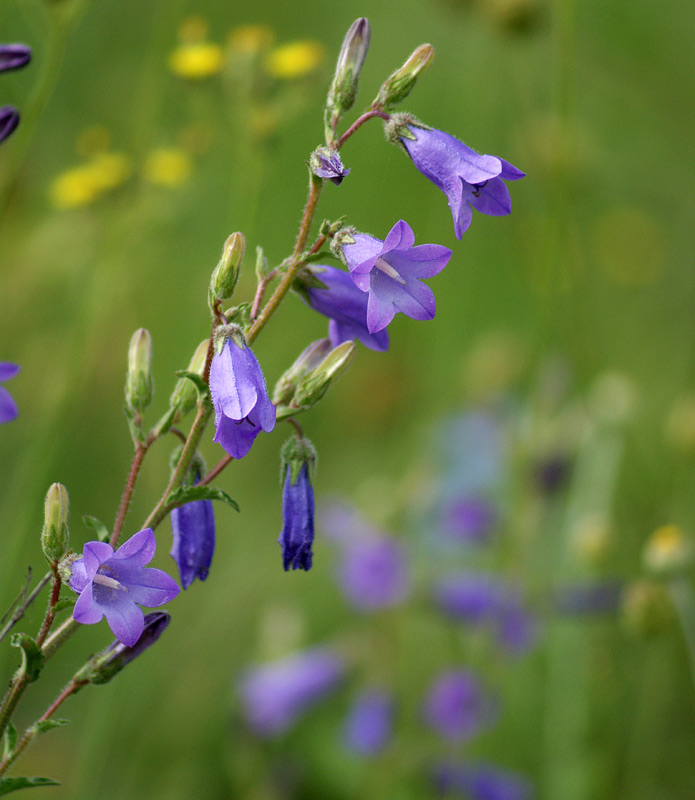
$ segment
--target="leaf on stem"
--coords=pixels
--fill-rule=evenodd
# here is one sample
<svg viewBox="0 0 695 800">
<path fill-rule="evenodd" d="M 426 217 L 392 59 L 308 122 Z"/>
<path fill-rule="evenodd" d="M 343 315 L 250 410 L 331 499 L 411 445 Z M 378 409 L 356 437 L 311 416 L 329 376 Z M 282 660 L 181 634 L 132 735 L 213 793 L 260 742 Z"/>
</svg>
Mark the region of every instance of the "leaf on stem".
<svg viewBox="0 0 695 800">
<path fill-rule="evenodd" d="M 17 732 L 15 727 L 11 721 L 9 721 L 3 737 L 3 761 L 5 761 L 13 755 L 17 738 Z"/>
<path fill-rule="evenodd" d="M 83 515 L 82 518 L 83 524 L 89 529 L 94 532 L 100 541 L 109 541 L 110 533 L 105 524 L 95 517 L 88 515 Z"/>
<path fill-rule="evenodd" d="M 167 505 L 171 508 L 179 507 L 187 503 L 202 500 L 217 500 L 225 503 L 237 511 L 239 511 L 239 507 L 234 499 L 221 489 L 206 485 L 202 486 L 184 486 L 180 487 L 169 497 Z"/>
<path fill-rule="evenodd" d="M 9 777 L 5 778 L 0 778 L 0 797 L 14 791 L 26 788 L 45 786 L 51 786 L 60 785 L 59 783 L 51 779 L 40 777 Z"/>
</svg>

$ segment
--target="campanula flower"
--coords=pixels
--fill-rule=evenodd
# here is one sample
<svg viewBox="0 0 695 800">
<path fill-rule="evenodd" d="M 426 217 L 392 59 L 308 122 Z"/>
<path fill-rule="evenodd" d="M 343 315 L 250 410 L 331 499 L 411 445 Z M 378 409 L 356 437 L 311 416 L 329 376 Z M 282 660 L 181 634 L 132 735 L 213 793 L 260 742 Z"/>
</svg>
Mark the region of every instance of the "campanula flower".
<svg viewBox="0 0 695 800">
<path fill-rule="evenodd" d="M 342 239 L 342 252 L 350 272 L 350 276 L 357 287 L 368 294 L 367 325 L 369 333 L 376 333 L 386 328 L 398 311 L 416 320 L 432 319 L 435 314 L 435 298 L 429 287 L 422 283 L 420 279 L 432 277 L 446 266 L 452 254 L 450 249 L 436 244 L 414 245 L 414 232 L 404 220 L 396 223 L 383 241 L 366 234 L 356 233 Z"/>
<path fill-rule="evenodd" d="M 18 43 L 0 45 L 0 72 L 15 70 L 23 67 L 28 64 L 31 59 L 31 49 L 26 45 Z"/>
<path fill-rule="evenodd" d="M 19 124 L 20 118 L 19 112 L 12 106 L 6 105 L 1 107 L 0 108 L 0 143 L 6 139 L 12 134 Z"/>
<path fill-rule="evenodd" d="M 488 541 L 497 520 L 497 514 L 493 504 L 481 497 L 469 496 L 456 498 L 444 506 L 442 520 L 444 531 L 452 538 L 463 543 L 472 544 L 482 544 Z"/>
<path fill-rule="evenodd" d="M 488 215 L 508 215 L 511 210 L 511 198 L 504 180 L 518 180 L 526 174 L 505 160 L 494 156 L 479 154 L 454 137 L 442 131 L 410 124 L 406 126 L 408 133 L 399 137 L 400 142 L 407 152 L 417 169 L 430 180 L 446 195 L 453 217 L 456 238 L 460 239 L 472 222 L 472 208 Z"/>
<path fill-rule="evenodd" d="M 325 146 L 320 146 L 311 154 L 309 164 L 312 171 L 316 176 L 330 180 L 333 184 L 338 185 L 342 182 L 343 178 L 350 174 L 350 169 L 344 167 L 338 151 L 329 148 Z"/>
<path fill-rule="evenodd" d="M 502 770 L 491 764 L 467 764 L 441 763 L 433 771 L 434 784 L 440 793 L 447 796 L 460 796 L 472 800 L 530 800 L 535 794 L 529 781 L 519 775 Z"/>
<path fill-rule="evenodd" d="M 272 431 L 275 425 L 276 410 L 268 396 L 264 379 L 259 363 L 238 329 L 234 329 L 225 339 L 221 348 L 212 359 L 209 380 L 210 390 L 215 411 L 216 432 L 214 441 L 220 444 L 228 454 L 237 459 L 244 457 L 249 451 L 260 430 Z"/>
<path fill-rule="evenodd" d="M 201 582 L 207 578 L 215 547 L 215 522 L 212 501 L 208 499 L 193 501 L 171 511 L 171 523 L 173 535 L 173 546 L 170 554 L 177 564 L 183 589 L 187 589 L 197 577 Z"/>
<path fill-rule="evenodd" d="M 345 661 L 336 651 L 325 647 L 317 647 L 249 670 L 241 680 L 240 692 L 246 718 L 253 731 L 260 736 L 273 737 L 286 732 L 306 710 L 330 693 L 339 683 L 345 672 Z"/>
<path fill-rule="evenodd" d="M 281 544 L 284 570 L 299 569 L 307 570 L 311 569 L 313 556 L 312 547 L 314 536 L 314 493 L 310 480 L 308 466 L 304 462 L 293 484 L 290 465 L 285 465 L 285 478 L 282 503 L 283 517 L 283 529 L 277 541 Z"/>
<path fill-rule="evenodd" d="M 378 351 L 387 351 L 389 344 L 388 332 L 384 330 L 374 333 L 369 331 L 367 325 L 367 317 L 368 295 L 357 287 L 345 271 L 331 266 L 313 265 L 312 271 L 325 288 L 309 286 L 302 292 L 311 308 L 329 318 L 329 337 L 334 348 L 344 342 L 357 339 L 370 349 Z"/>
<path fill-rule="evenodd" d="M 394 606 L 403 601 L 410 591 L 411 582 L 409 566 L 405 551 L 398 541 L 391 537 L 381 535 L 372 537 L 358 538 L 344 544 L 342 560 L 339 566 L 339 576 L 342 589 L 352 606 L 359 610 L 370 611 Z"/>
<path fill-rule="evenodd" d="M 495 708 L 489 697 L 487 697 L 474 674 L 467 670 L 456 670 L 441 674 L 432 686 L 425 701 L 424 713 L 425 719 L 430 726 L 445 739 L 460 742 L 467 741 L 490 723 L 495 715 Z"/>
<path fill-rule="evenodd" d="M 163 605 L 175 597 L 180 591 L 174 579 L 161 570 L 144 567 L 154 556 L 156 543 L 153 531 L 148 528 L 135 534 L 115 551 L 108 543 L 99 541 L 88 542 L 84 547 L 83 556 L 72 564 L 72 574 L 69 584 L 71 589 L 79 594 L 73 612 L 74 620 L 84 624 L 96 624 L 105 616 L 112 631 L 118 640 L 129 648 L 135 645 L 144 629 L 144 615 L 139 605 L 154 607 Z"/>
<path fill-rule="evenodd" d="M 18 409 L 15 402 L 7 390 L 0 386 L 0 423 L 8 422 L 14 420 L 18 415 Z M 16 376 L 21 369 L 18 365 L 8 362 L 0 362 L 0 382 L 3 382 Z"/>
<path fill-rule="evenodd" d="M 349 750 L 363 756 L 374 756 L 381 752 L 388 743 L 393 733 L 393 713 L 394 709 L 393 698 L 390 693 L 382 690 L 370 690 L 359 695 L 349 712 L 345 721 L 344 732 L 345 743 Z"/>
</svg>

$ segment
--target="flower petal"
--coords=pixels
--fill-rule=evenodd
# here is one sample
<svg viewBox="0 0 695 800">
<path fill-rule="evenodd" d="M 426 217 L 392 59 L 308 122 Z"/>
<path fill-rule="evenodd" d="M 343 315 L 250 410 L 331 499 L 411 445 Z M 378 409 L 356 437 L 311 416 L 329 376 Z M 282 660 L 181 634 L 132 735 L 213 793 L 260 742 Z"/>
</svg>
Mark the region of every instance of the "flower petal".
<svg viewBox="0 0 695 800">
<path fill-rule="evenodd" d="M 91 581 L 83 590 L 80 594 L 73 609 L 73 616 L 74 620 L 82 624 L 94 624 L 100 622 L 103 617 L 104 613 L 100 606 L 94 601 Z"/>
<path fill-rule="evenodd" d="M 254 361 L 253 355 L 248 347 L 241 348 L 227 339 L 221 352 L 213 357 L 209 379 L 211 392 L 215 406 L 225 416 L 234 420 L 242 420 L 248 415 L 257 402 L 258 392 L 253 362 L 249 360 L 249 353 Z"/>
<path fill-rule="evenodd" d="M 113 555 L 113 549 L 107 542 L 93 541 L 85 544 L 83 552 L 84 567 L 88 579 L 91 580 L 96 573 L 99 566 Z"/>
<path fill-rule="evenodd" d="M 132 602 L 122 602 L 104 609 L 107 621 L 113 633 L 120 642 L 128 647 L 133 647 L 137 642 L 144 629 L 144 615 L 141 609 Z"/>
<path fill-rule="evenodd" d="M 13 378 L 20 372 L 20 366 L 16 364 L 9 362 L 0 362 L 0 382 L 4 382 Z"/>
<path fill-rule="evenodd" d="M 474 208 L 480 212 L 488 215 L 499 216 L 508 215 L 511 211 L 511 197 L 508 189 L 503 180 L 499 178 L 495 178 L 479 189 L 479 196 L 473 194 L 468 200 Z"/>
<path fill-rule="evenodd" d="M 154 556 L 156 548 L 156 541 L 152 529 L 147 528 L 136 533 L 132 537 L 119 547 L 112 557 L 114 559 L 127 559 L 135 566 L 142 567 L 151 561 Z"/>
<path fill-rule="evenodd" d="M 380 252 L 385 255 L 393 250 L 409 250 L 414 244 L 415 239 L 414 234 L 408 223 L 403 220 L 399 220 L 392 228 L 387 235 Z"/>
<path fill-rule="evenodd" d="M 4 387 L 0 387 L 0 423 L 8 422 L 14 420 L 18 415 L 18 408 L 14 400 L 8 391 Z"/>
<path fill-rule="evenodd" d="M 119 569 L 117 575 L 119 582 L 127 588 L 127 597 L 130 602 L 152 607 L 164 605 L 179 594 L 180 588 L 174 579 L 161 569 L 136 567 L 131 569 Z"/>
</svg>

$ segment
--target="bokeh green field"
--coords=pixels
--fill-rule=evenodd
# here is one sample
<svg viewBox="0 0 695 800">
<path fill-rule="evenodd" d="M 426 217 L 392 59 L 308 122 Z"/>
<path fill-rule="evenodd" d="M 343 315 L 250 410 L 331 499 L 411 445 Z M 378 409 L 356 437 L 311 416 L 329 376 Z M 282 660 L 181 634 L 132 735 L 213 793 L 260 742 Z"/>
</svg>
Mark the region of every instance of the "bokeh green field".
<svg viewBox="0 0 695 800">
<path fill-rule="evenodd" d="M 403 106 L 422 120 L 521 167 L 529 177 L 511 185 L 513 212 L 508 218 L 476 216 L 458 243 L 445 199 L 370 122 L 342 150 L 351 174 L 340 187 L 326 186 L 317 217 L 339 218 L 382 238 L 399 218 L 409 221 L 419 242 L 438 242 L 455 251 L 448 268 L 429 282 L 437 297 L 437 317 L 427 324 L 397 316 L 387 355 L 360 349 L 352 369 L 302 423 L 318 449 L 317 500 L 336 494 L 351 499 L 367 517 L 403 536 L 417 554 L 416 578 L 446 563 L 419 544 L 442 457 L 436 438 L 443 420 L 468 409 L 503 410 L 512 449 L 505 495 L 506 521 L 494 565 L 523 581 L 536 601 L 563 582 L 617 579 L 634 603 L 607 615 L 562 617 L 538 601 L 542 623 L 537 646 L 521 659 L 485 661 L 430 613 L 426 600 L 373 616 L 351 613 L 335 584 L 336 552 L 318 528 L 313 570 L 284 574 L 276 541 L 281 524 L 278 449 L 290 430 L 259 437 L 249 457 L 227 469 L 219 482 L 241 505 L 241 514 L 217 508 L 218 543 L 211 574 L 172 603 L 172 624 L 157 646 L 105 688 L 89 687 L 64 707 L 73 724 L 46 735 L 17 764 L 16 774 L 49 775 L 63 785 L 41 791 L 70 800 L 105 798 L 427 798 L 431 792 L 419 768 L 431 756 L 473 755 L 525 775 L 546 800 L 684 800 L 695 796 L 695 668 L 678 618 L 668 601 L 655 612 L 638 594 L 665 585 L 646 577 L 642 548 L 657 527 L 671 523 L 692 536 L 695 505 L 694 241 L 695 10 L 675 0 L 623 4 L 584 0 L 371 0 L 366 4 L 129 0 L 71 5 L 71 0 L 2 0 L 0 40 L 28 42 L 35 52 L 30 68 L 1 76 L 2 100 L 24 111 L 24 122 L 0 152 L 0 359 L 21 363 L 22 373 L 8 385 L 20 408 L 20 419 L 0 428 L 0 613 L 21 590 L 28 566 L 43 572 L 39 543 L 45 490 L 58 480 L 70 491 L 72 542 L 77 551 L 90 536 L 79 520 L 85 513 L 112 523 L 132 454 L 122 409 L 127 342 L 138 326 L 152 333 L 156 390 L 152 420 L 165 411 L 175 376 L 209 330 L 206 286 L 226 236 L 239 229 L 277 265 L 292 249 L 307 189 L 305 160 L 323 138 L 322 106 L 341 39 L 354 17 L 368 16 L 373 37 L 356 108 L 367 106 L 383 81 L 423 41 L 436 46 L 436 60 Z M 335 638 L 372 644 L 405 704 L 393 746 L 379 759 L 359 760 L 341 747 L 339 730 L 348 695 L 338 692 L 276 743 L 257 742 L 241 723 L 234 681 L 245 666 L 284 652 Z M 240 24 L 268 25 L 277 44 L 309 39 L 325 46 L 325 59 L 309 76 L 243 91 L 220 77 L 183 81 L 167 68 L 183 22 L 194 14 L 208 25 L 207 39 L 222 44 Z M 428 669 L 475 660 L 501 695 L 500 723 L 466 747 L 442 749 L 417 720 Z M 60 209 L 51 201 L 54 181 L 105 136 L 112 151 L 127 155 L 133 173 L 122 185 L 80 208 Z M 309 341 L 325 335 L 325 320 L 290 296 L 254 346 L 270 385 Z M 50 673 L 28 693 L 19 721 L 28 725 L 41 714 L 77 663 L 112 640 L 104 624 L 80 631 L 55 658 Z M 168 446 L 160 443 L 149 455 L 126 527 L 133 534 L 168 481 Z M 141 170 L 152 150 L 183 148 L 193 168 L 176 186 L 152 185 Z M 610 533 L 597 559 L 582 561 L 569 544 L 574 524 L 596 512 L 605 516 Z M 557 449 L 570 457 L 570 477 L 557 493 L 543 497 L 530 479 L 537 458 Z M 162 524 L 156 565 L 171 572 L 169 523 Z M 0 665 L 8 680 L 17 657 L 5 646 Z M 208 438 L 202 450 L 210 466 L 223 454 Z M 238 294 L 253 292 L 252 257 Z M 27 617 L 29 632 L 41 623 L 42 600 Z M 583 420 L 578 444 L 573 412 Z"/>
</svg>

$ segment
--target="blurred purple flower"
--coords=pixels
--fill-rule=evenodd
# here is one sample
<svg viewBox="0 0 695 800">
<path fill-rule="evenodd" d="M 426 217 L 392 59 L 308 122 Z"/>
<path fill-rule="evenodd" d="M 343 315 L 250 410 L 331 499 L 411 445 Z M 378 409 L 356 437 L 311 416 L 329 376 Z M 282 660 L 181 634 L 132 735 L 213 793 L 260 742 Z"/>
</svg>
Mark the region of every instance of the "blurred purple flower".
<svg viewBox="0 0 695 800">
<path fill-rule="evenodd" d="M 215 412 L 216 433 L 213 441 L 220 443 L 227 453 L 238 460 L 249 452 L 256 437 L 262 430 L 269 432 L 275 427 L 276 410 L 268 396 L 264 379 L 259 363 L 250 348 L 239 334 L 240 340 L 234 334 L 226 339 L 221 351 L 213 357 L 210 370 L 209 385 Z"/>
<path fill-rule="evenodd" d="M 0 424 L 14 420 L 18 415 L 18 409 L 15 402 L 9 393 L 4 387 L 0 386 Z M 18 365 L 8 362 L 0 362 L 0 382 L 8 381 L 19 373 L 20 369 Z"/>
<path fill-rule="evenodd" d="M 356 287 L 348 274 L 343 270 L 331 266 L 315 265 L 311 268 L 326 288 L 307 287 L 305 293 L 307 301 L 314 310 L 330 319 L 329 326 L 329 335 L 332 346 L 336 347 L 343 342 L 357 339 L 370 349 L 377 351 L 387 351 L 389 344 L 389 338 L 386 330 L 371 334 L 367 328 L 367 313 L 368 295 Z"/>
<path fill-rule="evenodd" d="M 558 588 L 554 594 L 554 606 L 556 611 L 561 614 L 574 615 L 609 613 L 616 613 L 620 606 L 620 602 L 624 589 L 623 583 L 615 579 L 608 579 L 591 583 L 569 585 Z"/>
<path fill-rule="evenodd" d="M 456 236 L 459 240 L 472 222 L 472 208 L 488 215 L 508 215 L 511 210 L 511 198 L 504 180 L 518 180 L 526 174 L 505 160 L 494 156 L 479 154 L 454 137 L 442 131 L 411 125 L 406 126 L 413 138 L 404 136 L 399 139 L 410 156 L 416 168 L 431 181 L 446 195 L 453 217 Z"/>
<path fill-rule="evenodd" d="M 398 311 L 416 320 L 428 320 L 434 318 L 436 305 L 434 295 L 429 287 L 422 283 L 420 279 L 432 277 L 445 268 L 452 254 L 451 250 L 443 246 L 432 244 L 414 246 L 414 234 L 409 225 L 401 219 L 393 227 L 384 241 L 365 234 L 357 233 L 352 235 L 353 243 L 343 243 L 342 251 L 350 271 L 350 276 L 357 287 L 368 294 L 367 325 L 369 333 L 376 333 L 386 328 Z"/>
<path fill-rule="evenodd" d="M 410 572 L 406 554 L 403 547 L 396 540 L 382 536 L 355 539 L 344 545 L 341 563 L 339 569 L 340 582 L 348 600 L 357 610 L 368 611 L 390 607 L 398 604 L 404 600 L 410 589 Z"/>
<path fill-rule="evenodd" d="M 328 648 L 314 648 L 277 661 L 248 670 L 240 683 L 240 692 L 246 719 L 255 733 L 263 737 L 272 737 L 286 732 L 306 710 L 331 692 L 339 683 L 345 673 L 345 662 L 338 653 Z"/>
<path fill-rule="evenodd" d="M 12 44 L 4 44 L 0 45 L 0 72 L 15 70 L 23 67 L 28 64 L 31 59 L 31 49 L 26 45 L 18 43 Z"/>
<path fill-rule="evenodd" d="M 144 630 L 144 615 L 139 605 L 154 607 L 163 605 L 175 597 L 180 590 L 174 579 L 161 570 L 144 567 L 155 555 L 156 543 L 152 530 L 148 528 L 135 534 L 115 551 L 108 543 L 99 541 L 89 542 L 84 546 L 83 557 L 72 563 L 72 574 L 69 585 L 71 589 L 79 594 L 73 612 L 74 619 L 83 624 L 96 624 L 105 616 L 112 631 L 118 640 L 128 647 L 133 647 Z"/>
<path fill-rule="evenodd" d="M 171 523 L 173 535 L 173 546 L 170 554 L 178 566 L 182 589 L 187 589 L 197 577 L 201 582 L 207 578 L 215 547 L 215 521 L 212 500 L 197 500 L 171 510 Z"/>
<path fill-rule="evenodd" d="M 442 763 L 433 770 L 433 781 L 438 792 L 444 795 L 462 796 L 470 800 L 531 800 L 535 793 L 530 782 L 518 775 L 498 769 L 495 765 L 481 764 L 464 764 Z"/>
<path fill-rule="evenodd" d="M 437 679 L 431 688 L 425 701 L 424 716 L 428 724 L 445 739 L 460 742 L 467 741 L 492 722 L 496 710 L 490 698 L 486 695 L 472 671 L 458 670 L 443 673 Z"/>
<path fill-rule="evenodd" d="M 473 544 L 486 543 L 497 519 L 497 515 L 492 503 L 482 498 L 471 496 L 462 498 L 457 498 L 445 505 L 442 516 L 443 529 L 451 538 L 464 543 Z"/>
<path fill-rule="evenodd" d="M 358 696 L 349 712 L 345 722 L 344 732 L 345 742 L 348 749 L 362 756 L 374 756 L 381 752 L 388 743 L 392 735 L 393 729 L 393 698 L 390 693 L 380 690 L 370 690 Z"/>
<path fill-rule="evenodd" d="M 285 464 L 285 478 L 282 503 L 283 513 L 283 529 L 277 541 L 281 544 L 284 570 L 297 569 L 309 570 L 312 565 L 312 548 L 314 537 L 314 495 L 309 476 L 308 466 L 304 462 L 293 485 L 291 481 L 291 467 Z"/>
</svg>

